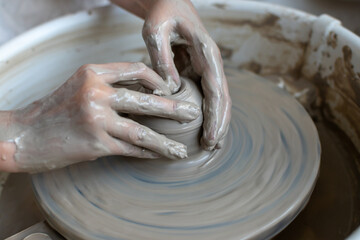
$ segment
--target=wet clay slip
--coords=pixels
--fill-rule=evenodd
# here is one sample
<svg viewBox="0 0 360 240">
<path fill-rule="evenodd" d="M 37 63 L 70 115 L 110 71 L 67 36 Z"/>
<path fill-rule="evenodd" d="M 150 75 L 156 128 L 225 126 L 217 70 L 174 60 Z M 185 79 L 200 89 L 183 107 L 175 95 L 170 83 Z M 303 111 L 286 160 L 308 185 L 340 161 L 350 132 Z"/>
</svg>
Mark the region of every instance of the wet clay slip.
<svg viewBox="0 0 360 240">
<path fill-rule="evenodd" d="M 209 152 L 202 150 L 200 143 L 200 139 L 202 134 L 203 116 L 202 114 L 194 120 L 189 122 L 180 122 L 165 118 L 160 118 L 149 116 L 135 115 L 131 118 L 143 125 L 149 127 L 159 133 L 165 135 L 169 138 L 176 141 L 187 145 L 187 152 L 190 157 L 196 158 L 198 154 L 203 154 L 208 155 Z M 199 84 L 192 81 L 188 79 L 182 78 L 181 82 L 182 82 L 180 89 L 176 93 L 165 97 L 173 100 L 192 103 L 196 105 L 201 109 L 202 105 L 203 97 Z"/>
<path fill-rule="evenodd" d="M 49 172 L 33 175 L 33 185 L 37 199 L 49 223 L 67 239 L 241 239 L 268 238 L 276 234 L 289 224 L 304 207 L 313 189 L 318 173 L 320 161 L 320 144 L 314 124 L 302 106 L 292 97 L 274 85 L 251 73 L 230 69 L 225 69 L 233 104 L 230 128 L 221 149 L 210 152 L 203 152 L 197 143 L 201 130 L 201 116 L 194 122 L 182 124 L 163 119 L 149 119 L 138 116 L 131 116 L 135 120 L 187 145 L 189 158 L 180 160 L 158 159 L 138 159 L 122 157 L 108 157 Z M 201 99 L 195 83 L 183 80 L 181 91 L 171 97 L 195 98 L 194 103 L 201 104 Z"/>
</svg>

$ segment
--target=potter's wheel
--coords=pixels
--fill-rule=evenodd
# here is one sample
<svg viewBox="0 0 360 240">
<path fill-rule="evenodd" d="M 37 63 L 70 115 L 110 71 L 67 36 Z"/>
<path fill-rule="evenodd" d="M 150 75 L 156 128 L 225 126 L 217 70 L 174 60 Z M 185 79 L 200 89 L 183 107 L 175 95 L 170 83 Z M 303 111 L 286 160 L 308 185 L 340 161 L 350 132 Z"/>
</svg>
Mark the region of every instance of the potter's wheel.
<svg viewBox="0 0 360 240">
<path fill-rule="evenodd" d="M 230 91 L 233 102 L 231 126 L 223 148 L 210 156 L 201 154 L 184 161 L 143 160 L 129 159 L 122 157 L 108 157 L 92 162 L 79 164 L 60 170 L 33 175 L 34 190 L 40 205 L 49 223 L 63 235 L 69 239 L 221 239 L 264 238 L 271 237 L 287 226 L 305 205 L 311 193 L 318 173 L 320 158 L 320 144 L 314 124 L 303 108 L 292 97 L 273 85 L 252 74 L 233 70 L 227 70 Z"/>
</svg>

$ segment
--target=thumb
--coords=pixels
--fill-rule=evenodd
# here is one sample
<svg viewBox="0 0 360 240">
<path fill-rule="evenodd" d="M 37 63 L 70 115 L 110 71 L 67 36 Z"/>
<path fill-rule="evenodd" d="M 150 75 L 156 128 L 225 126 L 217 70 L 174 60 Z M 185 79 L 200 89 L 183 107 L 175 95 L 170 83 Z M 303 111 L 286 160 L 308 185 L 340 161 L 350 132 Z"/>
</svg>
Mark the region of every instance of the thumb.
<svg viewBox="0 0 360 240">
<path fill-rule="evenodd" d="M 177 92 L 180 87 L 181 82 L 180 79 L 179 74 L 174 63 L 173 56 L 171 49 L 170 38 L 170 29 L 165 29 L 164 27 L 160 27 L 156 30 L 151 30 L 144 26 L 143 33 L 143 37 L 145 42 L 151 59 L 152 65 L 154 69 L 165 81 L 172 93 Z"/>
</svg>

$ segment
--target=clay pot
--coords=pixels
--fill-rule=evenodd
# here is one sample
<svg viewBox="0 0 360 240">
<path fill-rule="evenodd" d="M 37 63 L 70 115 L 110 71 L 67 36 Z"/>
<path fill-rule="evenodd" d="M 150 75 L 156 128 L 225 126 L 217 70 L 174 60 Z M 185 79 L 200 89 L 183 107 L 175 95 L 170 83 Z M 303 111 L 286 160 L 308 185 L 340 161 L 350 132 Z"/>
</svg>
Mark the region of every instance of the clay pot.
<svg viewBox="0 0 360 240">
<path fill-rule="evenodd" d="M 165 135 L 169 138 L 176 141 L 180 142 L 186 145 L 188 149 L 188 156 L 193 156 L 203 152 L 200 145 L 200 139 L 202 132 L 203 115 L 202 116 L 202 111 L 200 115 L 196 120 L 186 123 L 181 123 L 177 121 L 169 119 L 157 117 L 137 116 L 132 116 L 131 118 L 143 125 L 148 127 L 161 134 Z M 170 96 L 166 96 L 166 98 L 195 103 L 201 110 L 203 96 L 202 92 L 198 84 L 191 80 L 184 78 L 181 79 L 182 83 L 178 92 Z"/>
</svg>

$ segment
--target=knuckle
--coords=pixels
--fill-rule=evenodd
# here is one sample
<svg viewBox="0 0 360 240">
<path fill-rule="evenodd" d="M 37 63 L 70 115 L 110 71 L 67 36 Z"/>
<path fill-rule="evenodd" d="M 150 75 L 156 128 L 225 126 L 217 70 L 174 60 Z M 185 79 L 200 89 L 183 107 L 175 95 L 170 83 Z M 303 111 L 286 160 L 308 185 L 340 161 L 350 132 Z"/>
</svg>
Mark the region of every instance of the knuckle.
<svg viewBox="0 0 360 240">
<path fill-rule="evenodd" d="M 79 101 L 82 120 L 83 121 L 88 124 L 92 124 L 96 122 L 97 116 L 97 111 L 95 105 L 99 106 L 99 103 L 103 97 L 103 93 L 98 89 L 94 87 L 87 87 L 83 89 L 82 90 L 80 101 L 80 103 Z"/>
<path fill-rule="evenodd" d="M 135 69 L 140 73 L 145 73 L 143 72 L 147 71 L 148 68 L 144 63 L 140 62 L 134 62 L 136 63 L 132 63 L 131 66 L 134 70 Z"/>
<path fill-rule="evenodd" d="M 155 35 L 154 33 L 156 32 L 155 28 L 150 24 L 149 23 L 145 23 L 142 30 L 142 35 L 144 40 L 154 39 L 154 35 Z"/>
<path fill-rule="evenodd" d="M 89 68 L 89 64 L 85 64 L 81 66 L 80 66 L 77 71 L 78 72 L 82 73 L 86 72 Z"/>
<path fill-rule="evenodd" d="M 134 127 L 136 128 L 132 131 L 130 131 L 130 133 L 129 137 L 131 141 L 132 142 L 136 145 L 143 143 L 145 139 L 146 134 L 146 130 L 144 128 L 140 127 Z"/>
<path fill-rule="evenodd" d="M 119 88 L 115 91 L 117 91 L 116 94 L 116 95 L 120 97 L 125 96 L 129 93 L 129 90 L 125 88 Z"/>
<path fill-rule="evenodd" d="M 150 24 L 147 20 L 143 26 L 142 30 L 142 34 L 145 39 L 148 35 L 150 35 L 152 31 L 151 32 L 152 28 L 152 24 Z"/>
<path fill-rule="evenodd" d="M 160 47 L 161 45 L 161 37 L 163 34 L 165 29 L 163 28 L 165 27 L 155 27 L 150 24 L 146 24 L 143 28 L 142 33 L 143 38 L 147 44 L 153 47 Z"/>
<path fill-rule="evenodd" d="M 81 120 L 85 125 L 94 127 L 95 124 L 96 126 L 96 115 L 92 109 L 88 107 L 83 107 L 81 110 Z"/>
<path fill-rule="evenodd" d="M 93 64 L 84 64 L 86 65 L 82 65 L 77 71 L 77 74 L 86 78 L 84 79 L 87 80 L 95 78 L 97 75 L 93 69 L 95 65 Z"/>
<path fill-rule="evenodd" d="M 123 151 L 123 155 L 130 156 L 136 156 L 138 152 L 138 148 L 134 146 L 130 145 L 125 147 L 124 147 Z"/>
<path fill-rule="evenodd" d="M 86 64 L 82 65 L 80 68 L 79 66 L 78 72 L 85 73 L 90 72 L 94 65 L 92 64 Z"/>
<path fill-rule="evenodd" d="M 85 86 L 82 90 L 82 98 L 85 103 L 90 103 L 96 101 L 100 98 L 101 94 L 101 91 L 97 88 L 94 86 Z"/>
<path fill-rule="evenodd" d="M 155 35 L 161 33 L 161 28 L 162 30 L 165 26 L 166 28 L 167 23 L 166 21 L 160 24 L 154 24 L 150 21 L 146 21 L 144 25 L 143 26 L 142 32 L 143 36 L 148 37 L 155 34 Z"/>
<path fill-rule="evenodd" d="M 151 104 L 153 103 L 151 96 L 146 94 L 142 94 L 138 96 L 138 101 L 140 109 L 142 107 L 148 106 L 146 105 Z"/>
</svg>

